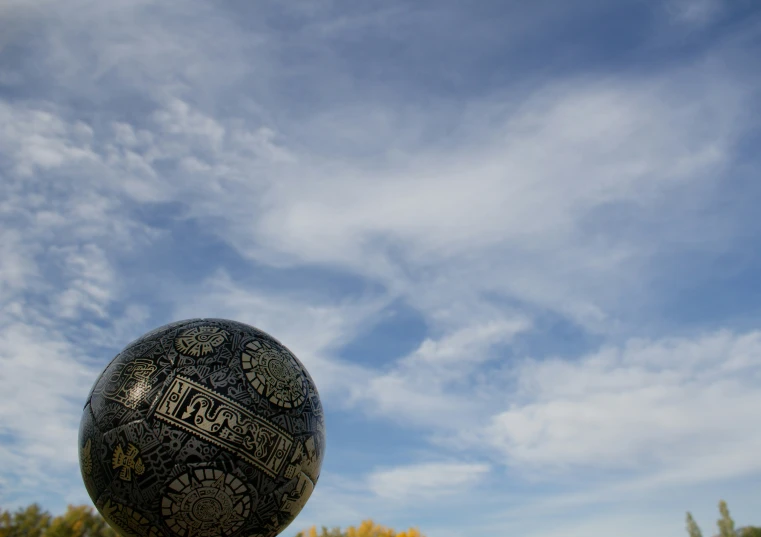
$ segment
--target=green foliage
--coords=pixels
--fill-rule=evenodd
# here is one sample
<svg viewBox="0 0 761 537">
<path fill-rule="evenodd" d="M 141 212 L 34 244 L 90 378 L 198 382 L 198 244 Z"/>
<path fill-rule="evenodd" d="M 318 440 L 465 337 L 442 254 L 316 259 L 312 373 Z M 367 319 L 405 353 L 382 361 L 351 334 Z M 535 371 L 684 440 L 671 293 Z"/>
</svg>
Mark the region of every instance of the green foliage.
<svg viewBox="0 0 761 537">
<path fill-rule="evenodd" d="M 716 522 L 720 532 L 718 537 L 761 537 L 761 527 L 753 527 L 749 526 L 740 529 L 736 529 L 734 520 L 731 518 L 727 504 L 723 499 L 719 503 L 719 509 L 721 518 Z M 690 537 L 702 537 L 701 531 L 692 516 L 688 511 L 686 516 L 687 530 Z"/>
<path fill-rule="evenodd" d="M 735 531 L 735 524 L 729 513 L 726 501 L 722 500 L 719 503 L 719 509 L 721 516 L 717 523 L 720 533 L 720 537 L 736 537 L 737 535 Z"/>
<path fill-rule="evenodd" d="M 687 512 L 686 518 L 687 530 L 690 537 L 702 537 L 702 533 L 690 512 Z"/>
<path fill-rule="evenodd" d="M 43 537 L 52 520 L 51 515 L 47 512 L 42 510 L 39 505 L 35 504 L 28 507 L 20 509 L 12 513 L 4 510 L 0 513 L 0 537 Z"/>
<path fill-rule="evenodd" d="M 20 509 L 13 513 L 0 509 L 0 537 L 119 537 L 107 524 L 92 508 L 85 506 L 69 506 L 65 514 L 55 518 L 35 504 L 24 509 Z"/>
<path fill-rule="evenodd" d="M 116 533 L 103 519 L 100 515 L 91 508 L 84 506 L 70 506 L 64 515 L 57 517 L 53 520 L 44 537 L 117 537 Z"/>
<path fill-rule="evenodd" d="M 315 526 L 307 530 L 306 533 L 300 531 L 295 537 L 346 537 L 345 533 L 341 532 L 340 528 L 336 527 L 329 530 L 329 529 L 323 525 L 320 532 L 318 532 Z"/>
</svg>

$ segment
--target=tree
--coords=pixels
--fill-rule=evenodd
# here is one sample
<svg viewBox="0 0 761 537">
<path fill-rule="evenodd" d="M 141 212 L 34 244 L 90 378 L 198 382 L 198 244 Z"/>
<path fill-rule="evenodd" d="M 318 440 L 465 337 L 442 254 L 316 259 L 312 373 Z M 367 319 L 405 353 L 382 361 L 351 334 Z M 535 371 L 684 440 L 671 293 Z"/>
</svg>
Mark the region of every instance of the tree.
<svg viewBox="0 0 761 537">
<path fill-rule="evenodd" d="M 761 537 L 761 527 L 745 527 L 740 534 L 741 536 L 742 537 Z"/>
<path fill-rule="evenodd" d="M 393 531 L 368 519 L 364 521 L 357 527 L 351 526 L 346 529 L 347 537 L 395 537 Z"/>
<path fill-rule="evenodd" d="M 736 537 L 735 524 L 729 513 L 727 504 L 723 499 L 719 503 L 719 510 L 722 517 L 717 522 L 720 534 L 720 537 Z"/>
<path fill-rule="evenodd" d="M 371 520 L 365 520 L 357 527 L 350 526 L 346 532 L 346 537 L 424 537 L 417 528 L 411 528 L 405 531 L 398 533 L 394 530 L 375 523 Z"/>
<path fill-rule="evenodd" d="M 28 507 L 19 509 L 13 513 L 3 510 L 0 514 L 0 537 L 43 537 L 45 532 L 49 526 L 51 519 L 51 515 L 45 511 L 37 504 L 33 504 Z"/>
<path fill-rule="evenodd" d="M 49 527 L 45 533 L 44 537 L 117 537 L 116 533 L 105 521 L 98 513 L 94 512 L 92 508 L 87 506 L 73 506 L 69 505 L 65 514 L 57 517 L 53 519 Z"/>
<path fill-rule="evenodd" d="M 699 527 L 690 512 L 687 512 L 686 518 L 687 530 L 690 537 L 702 537 L 702 533 Z"/>
<path fill-rule="evenodd" d="M 416 528 L 411 528 L 405 531 L 398 533 L 394 530 L 378 524 L 369 519 L 364 521 L 358 526 L 349 526 L 344 533 L 340 528 L 334 528 L 330 530 L 323 526 L 319 534 L 315 525 L 304 532 L 300 532 L 294 537 L 426 537 Z"/>
<path fill-rule="evenodd" d="M 36 503 L 24 509 L 20 509 L 14 513 L 0 510 L 0 537 L 118 537 L 115 531 L 108 526 L 101 516 L 90 507 L 86 506 L 69 506 L 66 512 L 62 515 L 54 518 L 47 512 L 42 510 Z"/>
<path fill-rule="evenodd" d="M 341 533 L 341 529 L 337 527 L 330 530 L 323 525 L 319 534 L 315 525 L 307 530 L 306 535 L 304 532 L 300 532 L 294 537 L 346 537 L 344 533 Z"/>
</svg>

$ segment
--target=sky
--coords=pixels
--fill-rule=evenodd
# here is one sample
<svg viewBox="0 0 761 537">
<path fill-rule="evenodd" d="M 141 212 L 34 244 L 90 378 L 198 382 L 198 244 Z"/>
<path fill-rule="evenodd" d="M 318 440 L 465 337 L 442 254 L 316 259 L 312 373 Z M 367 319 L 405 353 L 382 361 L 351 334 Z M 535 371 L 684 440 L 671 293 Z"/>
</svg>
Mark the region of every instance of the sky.
<svg viewBox="0 0 761 537">
<path fill-rule="evenodd" d="M 2 0 L 0 15 L 0 507 L 13 508 L 35 502 L 57 514 L 69 504 L 90 503 L 78 470 L 76 436 L 83 403 L 96 376 L 125 344 L 160 324 L 196 317 L 232 318 L 266 330 L 290 348 L 313 375 L 325 406 L 328 444 L 320 480 L 305 509 L 284 533 L 287 537 L 313 524 L 344 527 L 371 518 L 399 530 L 417 525 L 427 536 L 622 537 L 685 535 L 685 511 L 691 511 L 707 536 L 715 532 L 718 500 L 725 499 L 738 525 L 761 524 L 761 222 L 757 215 L 761 194 L 761 6 L 755 0 L 399 1 L 306 0 L 205 2 L 200 0 Z"/>
</svg>

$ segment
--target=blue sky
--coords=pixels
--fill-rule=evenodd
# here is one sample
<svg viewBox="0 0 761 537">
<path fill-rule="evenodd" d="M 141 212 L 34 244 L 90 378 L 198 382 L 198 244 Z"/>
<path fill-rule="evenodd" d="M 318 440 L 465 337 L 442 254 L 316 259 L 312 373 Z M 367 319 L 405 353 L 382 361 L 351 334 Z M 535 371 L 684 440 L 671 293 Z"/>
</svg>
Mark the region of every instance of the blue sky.
<svg viewBox="0 0 761 537">
<path fill-rule="evenodd" d="M 0 4 L 0 408 L 0 505 L 8 509 L 35 501 L 58 513 L 69 503 L 89 503 L 76 463 L 76 434 L 81 406 L 96 375 L 127 342 L 156 326 L 182 318 L 213 316 L 241 320 L 268 331 L 289 346 L 310 370 L 324 398 L 329 447 L 316 493 L 285 535 L 310 525 L 345 526 L 369 517 L 399 529 L 417 525 L 430 537 L 489 535 L 616 537 L 684 534 L 684 511 L 691 510 L 709 535 L 723 497 L 739 524 L 761 524 L 761 233 L 759 176 L 761 129 L 761 11 L 753 0 L 510 2 L 186 1 L 9 0 Z"/>
</svg>

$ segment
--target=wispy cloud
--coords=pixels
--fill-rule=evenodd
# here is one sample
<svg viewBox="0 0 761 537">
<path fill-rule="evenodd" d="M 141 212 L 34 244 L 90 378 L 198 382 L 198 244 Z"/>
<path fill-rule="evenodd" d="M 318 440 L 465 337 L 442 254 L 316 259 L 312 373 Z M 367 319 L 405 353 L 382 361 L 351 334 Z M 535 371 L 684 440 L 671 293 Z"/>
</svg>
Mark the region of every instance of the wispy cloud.
<svg viewBox="0 0 761 537">
<path fill-rule="evenodd" d="M 467 487 L 474 485 L 489 470 L 489 466 L 484 464 L 440 463 L 426 463 L 422 464 L 375 471 L 368 476 L 370 489 L 377 495 L 383 498 L 395 500 L 413 500 L 417 502 L 427 501 L 445 495 L 459 495 L 467 493 Z"/>
<path fill-rule="evenodd" d="M 0 436 L 11 441 L 4 441 L 1 450 L 4 462 L 2 496 L 4 502 L 15 499 L 34 501 L 33 494 L 50 486 L 71 487 L 69 469 L 77 463 L 76 433 L 82 406 L 82 393 L 95 379 L 97 371 L 83 363 L 87 357 L 67 341 L 66 336 L 50 329 L 16 322 L 3 324 L 0 334 L 3 344 L 0 350 L 0 363 L 4 372 L 0 377 Z"/>
<path fill-rule="evenodd" d="M 753 410 L 761 401 L 757 386 L 761 371 L 761 335 L 756 332 L 741 334 L 721 332 L 692 339 L 674 339 L 659 341 L 632 340 L 622 348 L 606 348 L 574 362 L 560 360 L 526 361 L 517 366 L 518 389 L 507 410 L 494 416 L 485 438 L 504 452 L 508 464 L 518 469 L 551 473 L 556 471 L 602 469 L 635 471 L 635 480 L 658 485 L 670 480 L 698 481 L 758 472 L 761 461 L 754 446 L 761 445 L 761 439 L 753 432 L 759 428 Z M 642 478 L 645 471 L 657 472 L 657 477 Z"/>
<path fill-rule="evenodd" d="M 491 348 L 498 344 L 508 344 L 515 336 L 529 328 L 528 320 L 518 317 L 511 319 L 499 319 L 483 324 L 467 326 L 438 340 L 427 339 L 411 354 L 398 361 L 395 368 L 387 372 L 378 372 L 365 383 L 347 387 L 354 403 L 361 406 L 372 415 L 385 417 L 399 423 L 407 423 L 426 430 L 457 430 L 478 420 L 482 410 L 480 397 L 472 395 L 474 375 L 480 365 L 498 357 Z"/>
<path fill-rule="evenodd" d="M 695 25 L 701 25 L 705 24 L 715 17 L 721 14 L 724 2 L 721 0 L 675 0 L 668 3 L 669 12 L 677 21 Z"/>
</svg>

